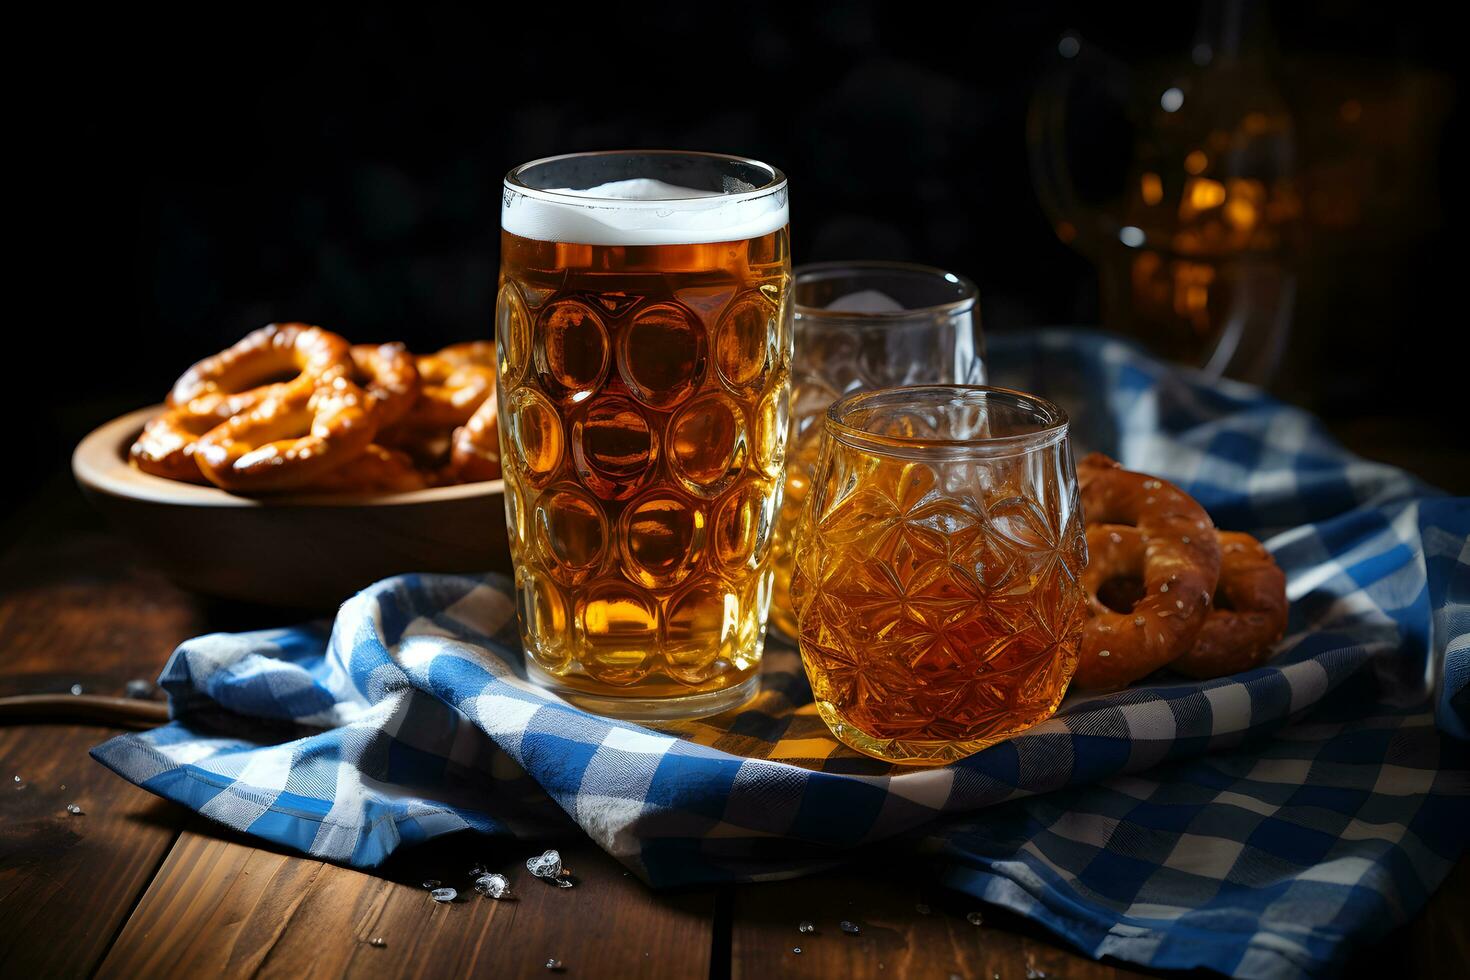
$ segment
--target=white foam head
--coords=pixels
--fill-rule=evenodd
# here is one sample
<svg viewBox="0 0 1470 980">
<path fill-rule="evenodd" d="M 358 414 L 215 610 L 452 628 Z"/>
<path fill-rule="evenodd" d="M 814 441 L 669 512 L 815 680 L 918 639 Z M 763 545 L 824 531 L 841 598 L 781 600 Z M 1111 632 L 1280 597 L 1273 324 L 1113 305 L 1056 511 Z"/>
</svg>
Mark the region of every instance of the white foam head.
<svg viewBox="0 0 1470 980">
<path fill-rule="evenodd" d="M 502 228 L 518 236 L 534 240 L 607 246 L 692 244 L 745 240 L 769 234 L 789 223 L 786 179 L 771 167 L 772 179 L 760 187 L 730 175 L 722 176 L 723 190 L 697 189 L 650 177 L 615 179 L 584 188 L 560 187 L 540 188 L 528 186 L 519 176 L 543 163 L 555 163 L 566 157 L 524 165 L 506 178 L 501 213 Z M 710 156 L 715 161 L 734 159 Z"/>
</svg>

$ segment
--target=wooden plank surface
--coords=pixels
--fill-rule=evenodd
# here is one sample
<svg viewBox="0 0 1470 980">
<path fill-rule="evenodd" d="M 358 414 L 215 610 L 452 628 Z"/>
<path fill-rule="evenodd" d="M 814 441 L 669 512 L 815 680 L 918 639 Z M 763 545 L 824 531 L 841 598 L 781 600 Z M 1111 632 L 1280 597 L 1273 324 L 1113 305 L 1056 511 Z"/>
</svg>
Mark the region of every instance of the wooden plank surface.
<svg viewBox="0 0 1470 980">
<path fill-rule="evenodd" d="M 0 727 L 0 976 L 74 976 L 92 973 L 176 837 L 187 814 L 117 778 L 88 757 L 88 750 L 115 732 L 98 726 L 40 724 Z M 61 495 L 60 511 L 74 530 L 57 533 L 57 508 L 46 508 L 45 519 L 21 523 L 22 533 L 0 561 L 0 694 L 66 691 L 76 682 L 92 693 L 121 694 L 128 678 L 155 676 L 173 645 L 202 626 L 198 603 L 134 562 L 128 549 L 91 519 L 77 498 Z M 70 815 L 64 807 L 74 801 L 85 813 Z"/>
<path fill-rule="evenodd" d="M 0 906 L 0 977 L 80 976 L 92 973 L 175 839 L 185 816 L 179 809 L 118 779 L 86 756 L 88 749 L 113 733 L 107 729 L 78 726 L 39 725 L 0 728 Z M 64 807 L 73 801 L 85 811 L 72 816 Z"/>
<path fill-rule="evenodd" d="M 771 977 L 889 977 L 980 978 L 1063 977 L 1099 980 L 1143 975 L 1127 969 L 1093 961 L 1058 945 L 1041 930 L 1009 912 L 985 910 L 982 904 L 950 891 L 923 886 L 896 866 L 870 861 L 865 866 L 782 883 L 741 886 L 735 891 L 731 937 L 731 980 L 767 980 Z M 812 922 L 817 931 L 806 935 L 798 929 L 804 920 Z M 841 922 L 850 921 L 859 931 L 855 934 L 842 931 Z M 981 911 L 981 924 L 973 924 L 967 916 Z"/>
<path fill-rule="evenodd" d="M 373 874 L 267 850 L 200 821 L 183 834 L 119 936 L 98 975 L 105 978 L 168 975 L 322 977 L 376 975 L 424 977 L 556 975 L 545 964 L 558 959 L 567 974 L 582 977 L 708 977 L 715 895 L 711 890 L 664 895 L 651 892 L 587 840 L 564 846 L 564 863 L 575 874 L 576 886 L 565 890 L 532 878 L 523 862 L 540 848 L 461 835 L 405 851 Z M 510 901 L 484 898 L 473 891 L 468 869 L 481 860 L 510 879 L 515 897 Z M 445 905 L 432 900 L 422 883 L 430 877 L 459 890 L 459 899 Z"/>
</svg>

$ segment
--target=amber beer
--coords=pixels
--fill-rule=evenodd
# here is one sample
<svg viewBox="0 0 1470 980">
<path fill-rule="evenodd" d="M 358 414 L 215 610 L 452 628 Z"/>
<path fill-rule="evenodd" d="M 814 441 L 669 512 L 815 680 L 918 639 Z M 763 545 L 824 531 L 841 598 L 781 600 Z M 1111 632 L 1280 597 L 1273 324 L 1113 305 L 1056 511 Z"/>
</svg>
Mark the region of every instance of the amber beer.
<svg viewBox="0 0 1470 980">
<path fill-rule="evenodd" d="M 770 545 L 783 474 L 791 348 L 788 290 L 791 278 L 785 180 L 773 167 L 718 155 L 674 153 L 578 154 L 527 164 L 507 176 L 502 217 L 502 267 L 497 308 L 498 384 L 506 508 L 518 600 L 519 623 L 531 678 L 596 711 L 631 718 L 671 718 L 710 713 L 740 703 L 754 693 L 771 595 Z"/>
<path fill-rule="evenodd" d="M 1076 669 L 1085 605 L 1080 580 L 1087 553 L 1064 413 L 1040 398 L 1004 389 L 954 385 L 891 388 L 848 396 L 832 405 L 825 420 L 820 457 L 798 531 L 791 598 L 798 617 L 801 652 L 820 715 L 838 739 L 866 754 L 905 765 L 956 761 L 1053 715 Z"/>
</svg>

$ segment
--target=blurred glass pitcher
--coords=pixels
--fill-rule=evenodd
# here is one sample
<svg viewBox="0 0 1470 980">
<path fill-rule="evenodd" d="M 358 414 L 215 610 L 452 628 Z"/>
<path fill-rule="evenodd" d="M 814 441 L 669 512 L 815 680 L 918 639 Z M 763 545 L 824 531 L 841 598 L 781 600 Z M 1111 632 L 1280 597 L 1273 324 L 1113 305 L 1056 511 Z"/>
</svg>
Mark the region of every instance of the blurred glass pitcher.
<svg viewBox="0 0 1470 980">
<path fill-rule="evenodd" d="M 1098 263 L 1104 326 L 1142 341 L 1158 354 L 1207 372 L 1265 384 L 1278 366 L 1289 333 L 1295 290 L 1292 256 L 1300 209 L 1295 176 L 1293 122 L 1268 67 L 1270 33 L 1262 4 L 1237 0 L 1205 4 L 1189 56 L 1149 67 L 1127 67 L 1073 32 L 1059 40 L 1055 68 L 1041 82 L 1031 102 L 1027 142 L 1038 195 L 1059 237 Z M 1128 146 L 1120 162 L 1098 148 L 1123 134 Z"/>
</svg>

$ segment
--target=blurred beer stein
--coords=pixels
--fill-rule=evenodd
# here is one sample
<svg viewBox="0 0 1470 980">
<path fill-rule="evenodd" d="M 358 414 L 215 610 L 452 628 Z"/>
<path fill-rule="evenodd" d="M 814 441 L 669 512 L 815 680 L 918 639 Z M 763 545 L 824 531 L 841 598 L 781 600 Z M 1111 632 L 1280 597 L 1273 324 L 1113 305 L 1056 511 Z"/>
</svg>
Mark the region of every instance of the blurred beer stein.
<svg viewBox="0 0 1470 980">
<path fill-rule="evenodd" d="M 825 414 L 819 459 L 797 530 L 792 599 L 797 615 L 802 658 L 820 715 L 838 740 L 866 754 L 903 765 L 955 761 L 1043 721 L 1055 712 L 1075 671 L 1086 608 L 1080 577 L 1086 562 L 1086 546 L 1066 414 L 1050 402 L 1021 392 L 981 386 L 935 385 L 853 393 L 832 404 Z"/>
<path fill-rule="evenodd" d="M 1156 353 L 1210 374 L 1266 384 L 1278 368 L 1288 341 L 1296 292 L 1295 250 L 1301 212 L 1293 119 L 1270 69 L 1271 34 L 1264 4 L 1204 3 L 1189 55 L 1153 65 L 1130 68 L 1075 33 L 1059 39 L 1055 64 L 1033 96 L 1027 133 L 1036 190 L 1059 238 L 1092 259 L 1098 265 L 1104 326 L 1142 341 Z M 1126 140 L 1133 142 L 1125 168 L 1103 148 Z M 1083 151 L 1085 132 L 1097 146 L 1090 155 Z"/>
<path fill-rule="evenodd" d="M 794 531 L 815 468 L 824 413 L 838 397 L 854 391 L 921 383 L 980 383 L 986 380 L 975 286 L 965 277 L 936 268 L 902 263 L 870 261 L 809 264 L 797 268 L 795 282 L 795 347 L 792 374 L 792 394 L 784 493 L 776 526 L 773 559 L 775 585 L 770 617 L 772 625 L 793 642 L 797 635 L 796 619 L 789 599 Z"/>
<path fill-rule="evenodd" d="M 783 473 L 791 350 L 787 181 L 778 169 L 755 161 L 704 152 L 643 151 L 574 154 L 535 161 L 511 170 L 504 183 L 497 325 L 499 415 L 507 518 L 518 600 L 518 618 L 530 678 L 589 710 L 630 719 L 657 720 L 709 714 L 741 704 L 757 691 L 771 589 L 770 534 Z"/>
</svg>

